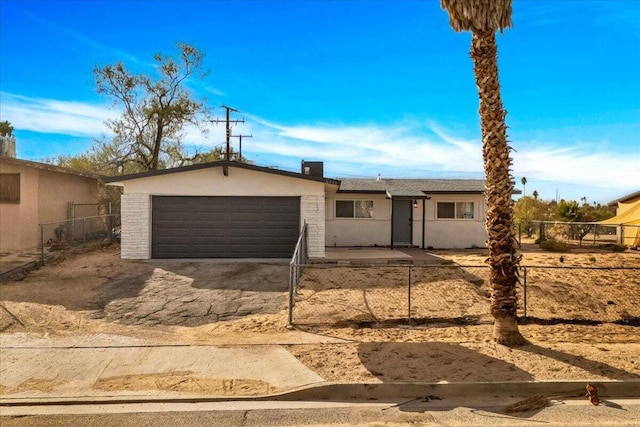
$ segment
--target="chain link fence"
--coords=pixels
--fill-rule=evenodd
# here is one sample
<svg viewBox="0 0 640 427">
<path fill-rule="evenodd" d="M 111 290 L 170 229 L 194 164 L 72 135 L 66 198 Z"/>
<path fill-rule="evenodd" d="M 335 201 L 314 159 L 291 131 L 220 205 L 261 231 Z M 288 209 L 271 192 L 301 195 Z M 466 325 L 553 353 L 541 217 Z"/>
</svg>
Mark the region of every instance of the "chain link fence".
<svg viewBox="0 0 640 427">
<path fill-rule="evenodd" d="M 517 225 L 517 235 L 519 243 L 539 243 L 545 240 L 552 239 L 566 244 L 572 247 L 610 247 L 616 245 L 623 245 L 627 247 L 637 247 L 640 241 L 640 225 L 627 224 L 623 225 L 606 225 L 594 223 L 566 222 L 528 221 Z"/>
<path fill-rule="evenodd" d="M 92 241 L 107 239 L 118 239 L 120 236 L 120 215 L 99 215 L 79 218 L 56 222 L 40 224 L 40 233 L 41 263 L 45 263 L 45 251 L 55 251 L 77 246 Z"/>
<path fill-rule="evenodd" d="M 295 285 L 291 287 L 289 320 L 292 325 L 351 325 L 447 323 L 474 324 L 491 322 L 490 305 L 489 268 L 485 266 L 403 266 L 316 265 L 310 264 L 298 269 L 303 272 Z M 517 288 L 519 304 L 518 316 L 529 321 L 544 323 L 549 322 L 589 323 L 616 322 L 626 324 L 640 324 L 640 268 L 588 268 L 520 267 L 520 283 Z"/>
</svg>

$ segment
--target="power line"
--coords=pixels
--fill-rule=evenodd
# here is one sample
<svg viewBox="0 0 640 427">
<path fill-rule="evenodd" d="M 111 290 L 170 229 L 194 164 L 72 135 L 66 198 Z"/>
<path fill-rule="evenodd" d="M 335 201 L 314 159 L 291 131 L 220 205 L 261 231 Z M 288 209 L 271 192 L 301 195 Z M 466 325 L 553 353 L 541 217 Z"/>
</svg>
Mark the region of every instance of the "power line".
<svg viewBox="0 0 640 427">
<path fill-rule="evenodd" d="M 234 112 L 239 113 L 240 111 L 234 108 L 225 105 L 221 105 L 221 109 L 222 108 L 226 109 L 226 118 L 222 119 L 216 118 L 210 121 L 217 124 L 223 122 L 226 124 L 226 145 L 225 160 L 228 161 L 230 160 L 230 148 L 231 128 L 230 123 L 245 123 L 244 119 L 236 119 L 230 120 L 230 112 Z"/>
<path fill-rule="evenodd" d="M 235 137 L 239 138 L 239 158 L 242 159 L 242 139 L 243 137 L 248 138 L 252 138 L 252 135 L 230 135 L 231 137 Z"/>
</svg>

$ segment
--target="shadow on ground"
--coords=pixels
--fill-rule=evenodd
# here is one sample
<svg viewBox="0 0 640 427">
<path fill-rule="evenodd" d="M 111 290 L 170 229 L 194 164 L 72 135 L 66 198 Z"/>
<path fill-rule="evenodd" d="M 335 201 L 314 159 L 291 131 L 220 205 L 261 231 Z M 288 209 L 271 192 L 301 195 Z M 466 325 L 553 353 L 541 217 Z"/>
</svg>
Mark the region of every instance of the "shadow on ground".
<svg viewBox="0 0 640 427">
<path fill-rule="evenodd" d="M 451 382 L 504 381 L 530 381 L 534 379 L 532 375 L 510 363 L 491 357 L 457 344 L 433 342 L 415 343 L 393 342 L 367 342 L 358 344 L 358 356 L 367 370 L 384 382 L 402 381 L 425 382 L 436 382 L 445 380 Z"/>
<path fill-rule="evenodd" d="M 506 399 L 503 407 L 488 409 L 484 407 L 473 408 L 474 398 L 491 397 L 474 395 L 472 388 L 474 382 L 501 382 L 534 381 L 534 375 L 508 362 L 481 353 L 472 349 L 456 344 L 431 342 L 415 343 L 372 342 L 358 344 L 358 357 L 369 372 L 384 382 L 415 382 L 436 383 L 442 381 L 457 383 L 469 382 L 469 406 L 480 413 L 486 413 L 487 421 L 496 417 L 508 419 L 530 418 L 552 402 L 572 398 L 584 398 L 584 402 L 587 407 L 591 405 L 585 397 L 584 386 L 576 386 L 575 392 L 531 396 L 527 401 L 523 400 L 518 403 L 519 410 L 507 413 L 508 404 L 514 404 L 514 399 Z M 572 354 L 529 344 L 518 348 L 518 350 L 557 360 L 578 367 L 598 377 L 605 376 L 613 380 L 639 380 L 639 375 L 600 362 Z M 437 410 L 442 406 L 434 403 L 446 397 L 440 396 L 420 396 L 396 405 L 399 410 L 405 412 L 421 412 Z M 625 409 L 602 398 L 602 404 L 617 409 Z M 595 380 L 599 386 L 601 394 L 607 397 L 607 387 Z"/>
<path fill-rule="evenodd" d="M 277 313 L 285 307 L 288 284 L 288 266 L 275 264 L 157 261 L 145 262 L 122 260 L 116 247 L 103 251 L 96 251 L 66 259 L 55 265 L 47 265 L 20 280 L 1 285 L 0 301 L 4 302 L 27 303 L 43 305 L 43 310 L 50 306 L 61 306 L 68 310 L 79 311 L 91 311 L 91 318 L 103 318 L 108 321 L 134 325 L 174 325 L 195 326 L 255 314 Z"/>
</svg>

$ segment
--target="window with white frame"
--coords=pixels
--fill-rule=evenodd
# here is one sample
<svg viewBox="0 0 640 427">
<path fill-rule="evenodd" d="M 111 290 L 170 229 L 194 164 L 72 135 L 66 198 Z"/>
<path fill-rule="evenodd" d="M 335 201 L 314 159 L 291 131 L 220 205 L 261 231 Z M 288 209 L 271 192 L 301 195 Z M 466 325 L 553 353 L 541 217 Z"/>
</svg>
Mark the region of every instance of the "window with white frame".
<svg viewBox="0 0 640 427">
<path fill-rule="evenodd" d="M 474 219 L 474 202 L 437 202 L 437 219 Z"/>
<path fill-rule="evenodd" d="M 335 213 L 336 218 L 364 218 L 368 219 L 373 218 L 373 200 L 336 200 Z"/>
</svg>

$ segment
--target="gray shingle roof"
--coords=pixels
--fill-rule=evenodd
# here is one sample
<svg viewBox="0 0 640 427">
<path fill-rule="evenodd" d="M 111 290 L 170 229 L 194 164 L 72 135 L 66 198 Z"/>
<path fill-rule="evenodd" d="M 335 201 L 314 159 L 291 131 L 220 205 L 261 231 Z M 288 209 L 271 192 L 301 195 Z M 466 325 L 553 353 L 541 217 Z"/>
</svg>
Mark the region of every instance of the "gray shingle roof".
<svg viewBox="0 0 640 427">
<path fill-rule="evenodd" d="M 382 179 L 378 180 L 374 179 L 342 179 L 339 189 L 340 192 L 378 192 L 383 193 L 387 192 L 393 196 L 409 196 L 421 193 L 427 194 L 434 193 L 484 193 L 484 180 L 480 179 Z"/>
</svg>

